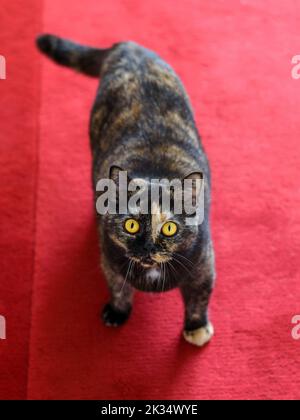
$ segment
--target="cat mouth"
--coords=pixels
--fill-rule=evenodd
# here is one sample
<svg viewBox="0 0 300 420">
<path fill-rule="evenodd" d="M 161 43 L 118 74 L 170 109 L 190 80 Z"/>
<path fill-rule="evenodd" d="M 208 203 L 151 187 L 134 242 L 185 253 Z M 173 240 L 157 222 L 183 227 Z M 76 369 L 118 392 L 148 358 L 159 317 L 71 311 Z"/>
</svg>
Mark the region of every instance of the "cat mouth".
<svg viewBox="0 0 300 420">
<path fill-rule="evenodd" d="M 152 268 L 159 268 L 159 264 L 155 261 L 152 259 L 142 260 L 144 259 L 134 258 L 135 257 L 131 258 L 140 266 L 143 268 L 147 269 Z"/>
<path fill-rule="evenodd" d="M 166 263 L 171 260 L 171 256 L 164 254 L 152 254 L 154 255 L 143 256 L 127 255 L 128 258 L 132 261 L 139 267 L 146 270 L 151 269 L 160 269 L 163 264 Z"/>
<path fill-rule="evenodd" d="M 128 254 L 125 256 L 130 260 L 134 262 L 139 265 L 144 266 L 151 266 L 156 263 L 155 262 L 151 257 L 144 257 L 136 256 Z"/>
<path fill-rule="evenodd" d="M 155 269 L 159 268 L 159 265 L 154 261 L 149 263 L 140 262 L 140 265 L 144 268 L 150 268 Z"/>
</svg>

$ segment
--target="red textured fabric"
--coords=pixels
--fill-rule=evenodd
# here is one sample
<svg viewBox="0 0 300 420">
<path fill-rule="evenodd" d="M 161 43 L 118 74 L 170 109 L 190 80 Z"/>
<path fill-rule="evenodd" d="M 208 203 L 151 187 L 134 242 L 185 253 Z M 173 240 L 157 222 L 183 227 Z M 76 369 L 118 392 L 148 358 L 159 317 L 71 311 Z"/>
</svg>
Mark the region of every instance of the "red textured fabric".
<svg viewBox="0 0 300 420">
<path fill-rule="evenodd" d="M 6 340 L 0 340 L 0 398 L 25 398 L 27 386 L 29 338 L 31 315 L 32 283 L 33 274 L 35 242 L 35 211 L 37 184 L 36 176 L 38 155 L 37 149 L 38 133 L 38 113 L 40 81 L 40 61 L 35 51 L 32 40 L 35 34 L 41 27 L 41 8 L 39 0 L 29 0 L 25 9 L 24 2 L 18 0 L 14 1 L 2 0 L 0 10 L 0 54 L 6 58 L 6 80 L 0 80 L 0 315 L 5 316 L 7 325 Z"/>
<path fill-rule="evenodd" d="M 291 58 L 299 53 L 300 39 L 299 30 L 300 6 L 293 1 L 266 0 L 186 1 L 108 1 L 34 0 L 7 2 L 1 9 L 0 53 L 8 58 L 7 80 L 0 81 L 1 125 L 0 187 L 1 229 L 0 245 L 1 257 L 0 314 L 7 316 L 7 341 L 0 341 L 0 398 L 83 399 L 157 399 L 180 398 L 201 399 L 300 398 L 300 341 L 291 339 L 292 317 L 300 312 L 299 296 L 300 204 L 299 174 L 300 160 L 299 131 L 300 81 L 291 78 Z M 175 291 L 160 295 L 137 293 L 131 321 L 120 329 L 106 329 L 98 319 L 99 309 L 107 299 L 107 290 L 98 268 L 99 257 L 90 178 L 91 165 L 88 135 L 88 120 L 97 82 L 56 66 L 38 55 L 32 44 L 35 33 L 51 32 L 93 45 L 107 46 L 116 41 L 132 39 L 160 53 L 179 73 L 191 97 L 200 131 L 210 159 L 213 173 L 213 200 L 212 225 L 217 257 L 218 282 L 211 305 L 211 317 L 216 329 L 215 339 L 203 350 L 192 347 L 181 339 L 183 309 L 179 294 Z"/>
</svg>

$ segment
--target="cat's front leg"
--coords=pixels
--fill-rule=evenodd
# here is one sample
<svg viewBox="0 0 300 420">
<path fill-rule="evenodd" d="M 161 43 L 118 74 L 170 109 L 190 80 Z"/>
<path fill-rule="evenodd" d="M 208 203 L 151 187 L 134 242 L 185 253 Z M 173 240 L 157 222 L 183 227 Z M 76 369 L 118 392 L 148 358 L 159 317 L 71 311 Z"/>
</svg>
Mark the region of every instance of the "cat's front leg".
<svg viewBox="0 0 300 420">
<path fill-rule="evenodd" d="M 208 307 L 215 280 L 215 266 L 214 251 L 211 243 L 210 243 L 201 259 L 202 260 L 197 269 L 189 279 L 187 279 L 181 284 L 180 289 L 183 297 L 185 308 L 185 321 L 183 334 L 186 341 L 197 346 L 203 346 L 210 341 L 214 334 L 214 329 L 208 317 Z"/>
<path fill-rule="evenodd" d="M 197 282 L 197 280 L 191 283 L 188 282 L 180 287 L 183 298 L 185 307 L 185 318 L 183 335 L 186 341 L 197 346 L 203 346 L 210 341 L 214 333 L 214 329 L 208 317 L 208 306 L 210 297 L 212 290 L 212 278 L 208 278 L 203 281 Z"/>
<path fill-rule="evenodd" d="M 103 256 L 102 264 L 102 268 L 105 275 L 110 292 L 111 296 L 110 300 L 104 307 L 102 313 L 102 318 L 105 324 L 104 325 L 117 327 L 125 323 L 129 317 L 131 313 L 133 297 L 134 292 L 132 286 L 125 281 L 124 277 L 120 274 L 115 272 L 110 266 L 108 261 Z"/>
</svg>

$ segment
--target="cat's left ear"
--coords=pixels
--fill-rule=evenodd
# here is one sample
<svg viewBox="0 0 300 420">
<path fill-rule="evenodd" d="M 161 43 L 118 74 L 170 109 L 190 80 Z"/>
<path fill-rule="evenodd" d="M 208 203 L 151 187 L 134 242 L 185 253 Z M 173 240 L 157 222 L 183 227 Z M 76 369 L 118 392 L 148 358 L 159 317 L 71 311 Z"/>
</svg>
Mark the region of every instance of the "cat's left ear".
<svg viewBox="0 0 300 420">
<path fill-rule="evenodd" d="M 191 188 L 192 190 L 192 196 L 193 202 L 195 201 L 204 185 L 204 176 L 202 172 L 201 171 L 197 171 L 189 174 L 183 178 L 183 187 L 186 188 Z M 184 182 L 187 180 L 189 182 Z"/>
</svg>

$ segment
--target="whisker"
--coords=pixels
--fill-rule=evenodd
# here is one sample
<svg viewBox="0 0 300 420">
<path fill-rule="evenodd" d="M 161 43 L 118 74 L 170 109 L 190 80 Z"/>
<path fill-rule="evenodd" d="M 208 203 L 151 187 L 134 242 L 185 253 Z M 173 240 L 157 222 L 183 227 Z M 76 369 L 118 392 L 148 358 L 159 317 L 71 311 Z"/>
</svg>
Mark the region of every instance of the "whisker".
<svg viewBox="0 0 300 420">
<path fill-rule="evenodd" d="M 176 269 L 174 268 L 171 262 L 172 261 L 167 261 L 168 266 L 171 268 L 175 275 L 177 275 Z"/>
<path fill-rule="evenodd" d="M 130 259 L 129 262 L 127 272 L 125 278 L 125 279 L 121 288 L 120 293 L 122 292 L 127 280 L 129 274 L 131 270 L 132 264 L 133 266 L 134 261 Z"/>
<path fill-rule="evenodd" d="M 165 272 L 166 280 L 165 278 L 166 283 L 168 286 L 169 287 L 171 281 L 169 272 L 167 263 L 165 266 Z"/>
<path fill-rule="evenodd" d="M 129 278 L 133 278 L 132 277 L 134 270 L 136 262 L 133 260 L 133 262 L 131 266 L 130 275 L 129 273 Z"/>
<path fill-rule="evenodd" d="M 166 266 L 163 262 L 162 264 L 163 276 L 162 291 L 163 293 L 165 284 L 166 276 L 166 272 L 165 270 Z"/>
<path fill-rule="evenodd" d="M 195 264 L 190 260 L 186 257 L 182 255 L 175 252 L 174 253 L 175 255 L 182 258 L 187 262 L 188 262 L 193 268 Z"/>
<path fill-rule="evenodd" d="M 174 274 L 173 274 L 175 278 L 175 282 L 177 277 L 177 272 L 171 261 L 168 261 L 167 263 L 169 268 L 171 269 Z M 169 277 L 169 283 L 170 281 L 170 275 Z"/>
<path fill-rule="evenodd" d="M 179 260 L 173 256 L 174 263 L 175 262 L 176 262 L 182 266 L 189 275 L 190 277 L 191 275 L 191 273 L 187 267 Z"/>
</svg>

